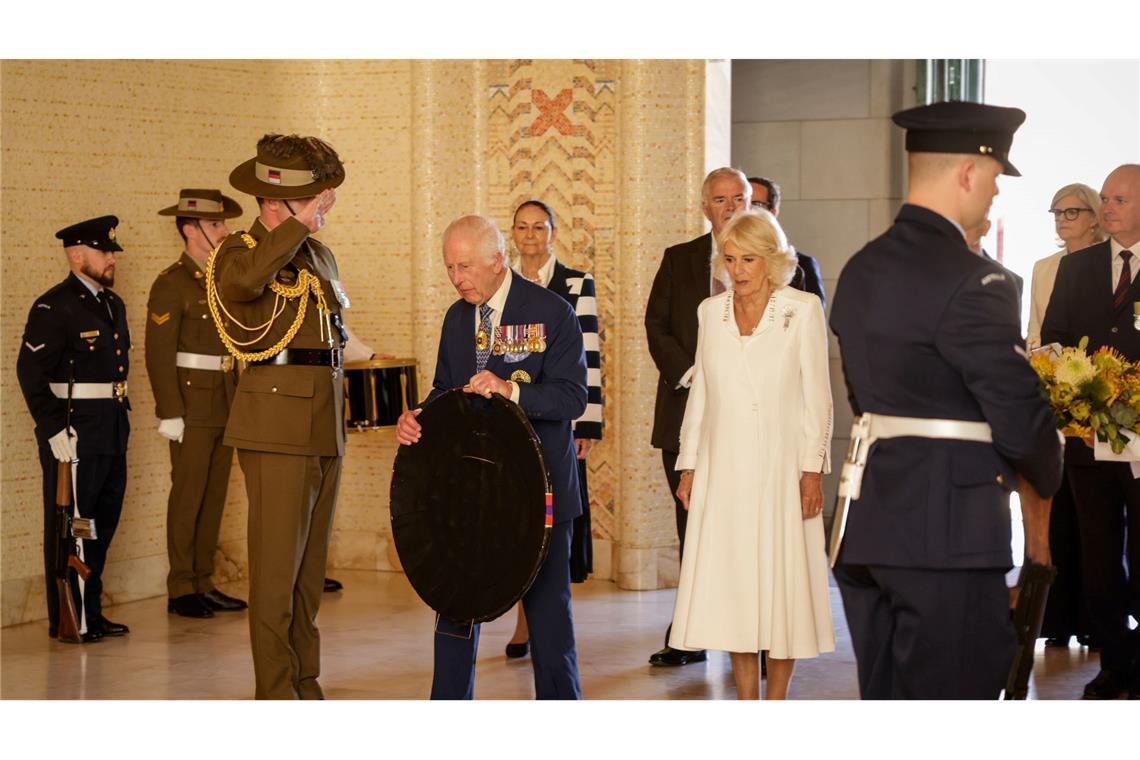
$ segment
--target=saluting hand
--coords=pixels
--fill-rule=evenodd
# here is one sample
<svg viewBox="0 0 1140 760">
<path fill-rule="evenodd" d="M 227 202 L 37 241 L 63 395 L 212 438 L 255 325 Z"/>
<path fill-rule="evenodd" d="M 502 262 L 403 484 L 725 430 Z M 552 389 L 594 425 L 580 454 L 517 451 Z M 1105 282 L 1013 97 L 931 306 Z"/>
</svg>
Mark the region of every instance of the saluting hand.
<svg viewBox="0 0 1140 760">
<path fill-rule="evenodd" d="M 822 511 L 823 499 L 821 474 L 816 472 L 803 472 L 800 479 L 800 488 L 802 516 L 805 520 L 819 515 Z"/>
<path fill-rule="evenodd" d="M 336 189 L 329 188 L 316 195 L 298 208 L 295 218 L 302 223 L 313 233 L 319 231 L 325 224 L 327 213 L 335 203 L 336 197 Z"/>
<path fill-rule="evenodd" d="M 422 409 L 412 409 L 405 412 L 399 417 L 396 428 L 396 435 L 398 442 L 402 445 L 411 445 L 419 441 L 421 436 L 422 427 L 416 419 Z"/>
</svg>

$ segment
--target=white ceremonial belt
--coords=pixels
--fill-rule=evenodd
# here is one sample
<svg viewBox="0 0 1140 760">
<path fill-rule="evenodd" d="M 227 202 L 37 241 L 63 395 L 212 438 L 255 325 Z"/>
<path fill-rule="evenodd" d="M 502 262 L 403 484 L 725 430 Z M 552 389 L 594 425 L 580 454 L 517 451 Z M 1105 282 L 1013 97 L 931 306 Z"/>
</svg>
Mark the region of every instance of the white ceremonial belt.
<svg viewBox="0 0 1140 760">
<path fill-rule="evenodd" d="M 992 443 L 992 431 L 988 423 L 973 421 L 901 417 L 867 413 L 855 419 L 853 423 L 848 454 L 844 461 L 839 483 L 839 495 L 856 501 L 860 495 L 862 478 L 871 446 L 878 440 L 903 437 L 915 437 Z"/>
<path fill-rule="evenodd" d="M 871 447 L 877 440 L 905 437 L 910 437 L 992 443 L 992 430 L 986 422 L 941 419 L 900 417 L 867 413 L 856 418 L 853 423 L 849 448 L 841 470 L 837 493 L 829 557 L 832 568 L 837 561 L 846 524 L 849 503 L 860 498 L 862 480 Z"/>
<path fill-rule="evenodd" d="M 176 357 L 176 366 L 183 368 L 229 372 L 233 366 L 233 357 L 229 354 L 222 356 L 206 355 L 184 352 L 177 352 Z"/>
<path fill-rule="evenodd" d="M 77 382 L 72 385 L 70 397 L 74 400 L 105 399 L 121 399 L 127 396 L 127 381 L 118 381 L 103 383 L 87 383 Z M 69 397 L 69 383 L 50 383 L 49 388 L 57 398 L 65 400 Z"/>
</svg>

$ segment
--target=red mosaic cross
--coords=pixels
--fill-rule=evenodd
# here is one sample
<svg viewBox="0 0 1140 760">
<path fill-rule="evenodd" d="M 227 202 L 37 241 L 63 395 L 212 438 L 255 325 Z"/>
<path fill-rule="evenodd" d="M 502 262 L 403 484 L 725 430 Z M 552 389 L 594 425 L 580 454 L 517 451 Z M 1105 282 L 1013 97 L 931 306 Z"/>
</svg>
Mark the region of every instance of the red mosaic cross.
<svg viewBox="0 0 1140 760">
<path fill-rule="evenodd" d="M 573 135 L 573 126 L 569 118 L 563 113 L 570 105 L 572 101 L 572 89 L 567 88 L 562 90 L 552 101 L 543 90 L 538 89 L 532 90 L 532 101 L 540 111 L 540 115 L 535 119 L 530 128 L 531 136 L 539 136 L 553 126 L 561 135 Z"/>
</svg>

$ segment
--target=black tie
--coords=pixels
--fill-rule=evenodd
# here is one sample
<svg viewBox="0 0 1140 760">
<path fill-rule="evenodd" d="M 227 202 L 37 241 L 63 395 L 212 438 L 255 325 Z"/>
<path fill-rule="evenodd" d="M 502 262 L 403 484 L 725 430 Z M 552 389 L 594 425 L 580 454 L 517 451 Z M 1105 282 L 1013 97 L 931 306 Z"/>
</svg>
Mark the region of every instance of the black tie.
<svg viewBox="0 0 1140 760">
<path fill-rule="evenodd" d="M 1115 289 L 1113 301 L 1114 310 L 1120 310 L 1124 303 L 1127 294 L 1131 286 L 1132 279 L 1130 266 L 1131 252 L 1127 250 L 1123 250 L 1119 254 L 1123 261 L 1123 265 L 1120 278 Z"/>
<path fill-rule="evenodd" d="M 114 313 L 109 299 L 106 295 L 106 290 L 100 290 L 96 296 L 98 302 L 104 306 L 107 312 L 108 316 L 112 323 L 114 322 Z"/>
</svg>

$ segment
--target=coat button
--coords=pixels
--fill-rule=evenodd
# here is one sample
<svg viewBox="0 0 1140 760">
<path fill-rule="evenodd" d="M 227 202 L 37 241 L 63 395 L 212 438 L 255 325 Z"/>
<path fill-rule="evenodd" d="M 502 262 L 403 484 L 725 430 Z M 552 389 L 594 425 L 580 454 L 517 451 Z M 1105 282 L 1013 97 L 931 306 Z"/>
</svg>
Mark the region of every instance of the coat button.
<svg viewBox="0 0 1140 760">
<path fill-rule="evenodd" d="M 191 385 L 191 381 L 189 380 L 187 380 L 186 383 L 187 386 L 189 386 Z"/>
<path fill-rule="evenodd" d="M 116 355 L 121 355 L 122 353 L 121 349 L 116 349 Z"/>
<path fill-rule="evenodd" d="M 202 320 L 203 319 L 207 319 L 208 317 L 207 313 L 206 314 L 201 315 Z"/>
<path fill-rule="evenodd" d="M 89 347 L 89 351 L 94 351 L 96 350 L 94 345 L 90 345 Z"/>
<path fill-rule="evenodd" d="M 275 393 L 279 390 L 278 389 L 275 385 L 274 387 L 272 387 L 271 391 Z"/>
<path fill-rule="evenodd" d="M 1118 328 L 1114 326 L 1114 327 L 1111 328 L 1111 332 L 1113 333 L 1117 333 L 1118 332 Z"/>
<path fill-rule="evenodd" d="M 118 368 L 118 370 L 120 373 L 124 371 L 124 367 L 120 365 Z"/>
<path fill-rule="evenodd" d="M 996 483 L 1000 485 L 1004 485 L 1004 478 L 1002 474 L 998 474 L 996 477 Z"/>
<path fill-rule="evenodd" d="M 120 336 L 119 335 L 118 333 L 114 333 L 113 335 L 113 339 L 118 340 Z"/>
</svg>

